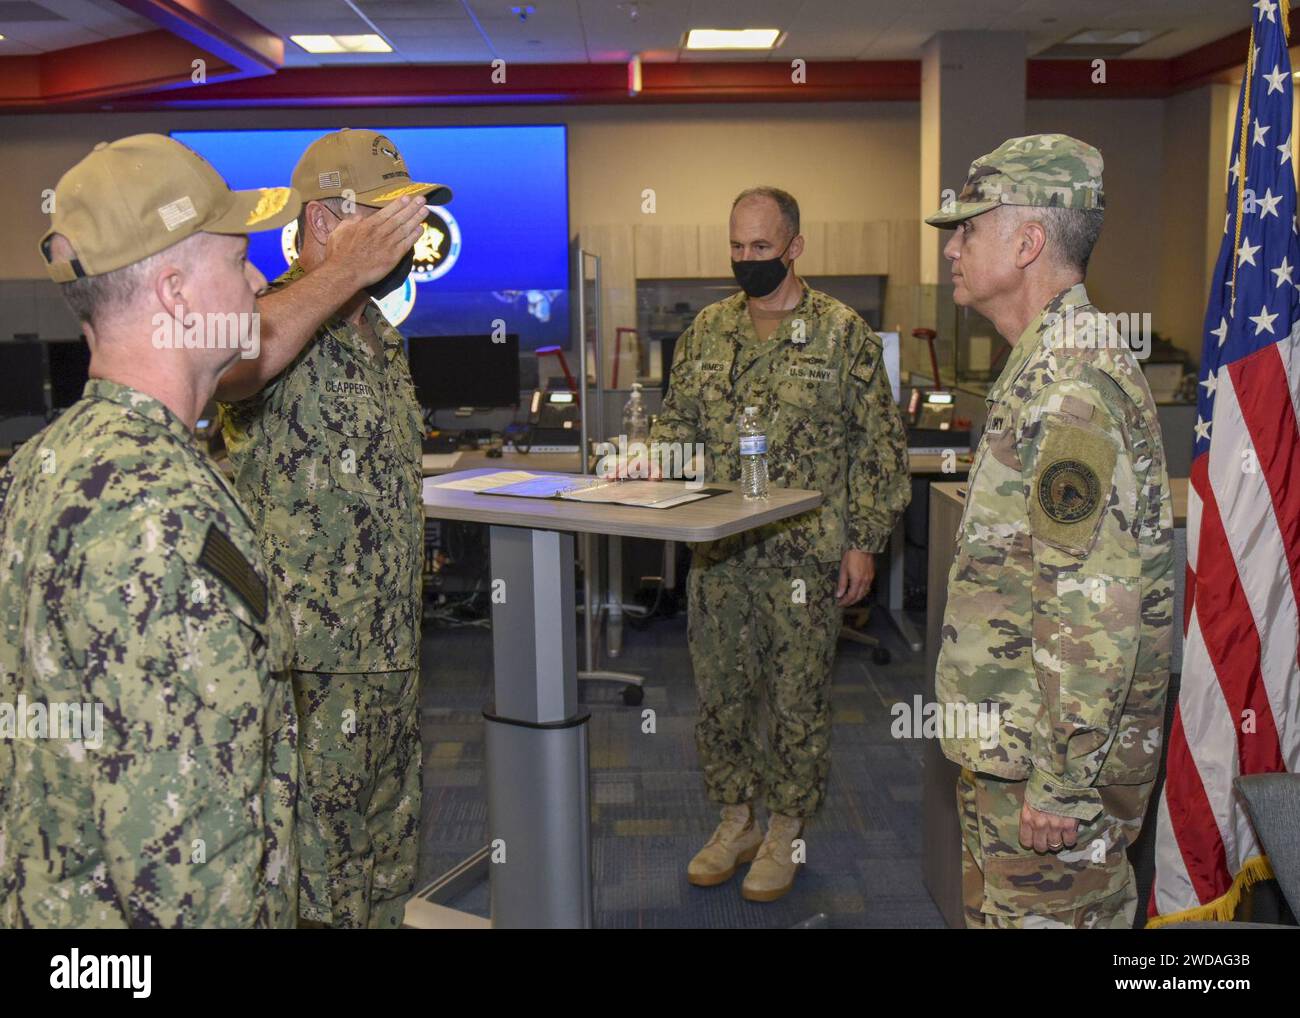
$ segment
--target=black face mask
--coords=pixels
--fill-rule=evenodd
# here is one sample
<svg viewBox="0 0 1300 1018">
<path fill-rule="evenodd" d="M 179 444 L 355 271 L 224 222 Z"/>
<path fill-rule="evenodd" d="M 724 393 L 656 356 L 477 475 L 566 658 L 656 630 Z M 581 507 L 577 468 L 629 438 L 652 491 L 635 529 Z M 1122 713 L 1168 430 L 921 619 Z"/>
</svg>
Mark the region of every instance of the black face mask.
<svg viewBox="0 0 1300 1018">
<path fill-rule="evenodd" d="M 785 278 L 789 267 L 782 259 L 794 238 L 792 237 L 781 254 L 773 258 L 762 260 L 731 261 L 733 274 L 744 292 L 751 298 L 761 298 L 767 296 L 776 290 Z"/>
<path fill-rule="evenodd" d="M 402 286 L 412 271 L 415 255 L 415 250 L 413 246 L 394 267 L 382 278 L 366 286 L 366 292 L 373 298 L 377 300 L 381 299 Z"/>
</svg>

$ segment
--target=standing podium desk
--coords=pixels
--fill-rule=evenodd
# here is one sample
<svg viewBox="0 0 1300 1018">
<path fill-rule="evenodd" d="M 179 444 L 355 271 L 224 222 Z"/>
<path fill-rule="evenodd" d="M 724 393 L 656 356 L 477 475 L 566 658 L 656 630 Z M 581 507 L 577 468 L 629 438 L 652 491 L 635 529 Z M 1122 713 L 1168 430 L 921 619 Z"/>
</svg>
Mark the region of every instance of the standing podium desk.
<svg viewBox="0 0 1300 1018">
<path fill-rule="evenodd" d="M 490 527 L 494 701 L 485 708 L 489 845 L 407 902 L 407 922 L 414 925 L 485 925 L 443 906 L 487 869 L 490 877 L 491 925 L 500 928 L 588 928 L 593 924 L 587 726 L 590 715 L 579 707 L 577 690 L 574 534 L 586 533 L 692 542 L 716 540 L 813 509 L 823 501 L 820 492 L 773 488 L 767 500 L 746 502 L 734 486 L 715 484 L 729 493 L 663 510 L 552 499 L 517 498 L 435 487 L 425 489 L 425 517 L 483 523 Z M 439 483 L 501 470 L 496 466 L 441 475 Z"/>
</svg>

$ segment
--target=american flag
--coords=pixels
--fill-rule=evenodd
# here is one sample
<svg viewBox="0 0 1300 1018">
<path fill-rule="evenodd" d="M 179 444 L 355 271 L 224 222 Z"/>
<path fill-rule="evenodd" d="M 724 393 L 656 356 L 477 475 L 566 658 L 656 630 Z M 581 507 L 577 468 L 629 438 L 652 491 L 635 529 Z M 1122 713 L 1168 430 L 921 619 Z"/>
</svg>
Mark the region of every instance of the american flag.
<svg viewBox="0 0 1300 1018">
<path fill-rule="evenodd" d="M 1187 515 L 1187 564 L 1181 687 L 1168 749 L 1166 778 L 1157 819 L 1156 876 L 1148 911 L 1153 925 L 1193 918 L 1231 918 L 1243 887 L 1271 873 L 1231 781 L 1240 774 L 1296 770 L 1300 755 L 1300 452 L 1300 241 L 1297 234 L 1292 128 L 1293 80 L 1286 42 L 1287 0 L 1259 0 L 1252 4 L 1252 37 L 1232 148 L 1225 230 L 1206 313 Z"/>
</svg>

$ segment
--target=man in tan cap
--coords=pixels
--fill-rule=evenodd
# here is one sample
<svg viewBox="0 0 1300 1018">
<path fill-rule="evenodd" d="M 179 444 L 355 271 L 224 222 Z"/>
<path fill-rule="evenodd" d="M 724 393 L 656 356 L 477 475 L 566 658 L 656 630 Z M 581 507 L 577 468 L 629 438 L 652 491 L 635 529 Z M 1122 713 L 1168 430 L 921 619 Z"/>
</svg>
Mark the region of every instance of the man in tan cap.
<svg viewBox="0 0 1300 1018">
<path fill-rule="evenodd" d="M 191 433 L 221 374 L 248 348 L 257 292 L 266 282 L 246 260 L 247 233 L 282 226 L 298 212 L 299 198 L 289 187 L 232 193 L 205 160 L 170 138 L 145 134 L 101 144 L 63 176 L 55 190 L 53 225 L 40 244 L 41 255 L 83 327 L 92 356 L 84 398 L 19 450 L 0 476 L 0 703 L 20 706 L 8 729 L 0 716 L 0 927 L 294 926 L 297 901 L 297 726 L 289 679 L 291 629 L 246 512 Z"/>
<path fill-rule="evenodd" d="M 444 204 L 452 195 L 443 185 L 414 182 L 393 142 L 371 130 L 341 130 L 319 138 L 304 152 L 292 177 L 305 202 L 299 220 L 299 257 L 260 304 L 272 335 L 282 339 L 303 324 L 294 296 L 338 260 L 332 248 L 347 230 L 384 222 L 390 257 L 384 273 L 321 291 L 332 313 L 316 318 L 304 346 L 270 340 L 284 367 L 253 395 L 221 388 L 222 422 L 239 492 L 250 511 L 272 570 L 281 582 L 295 628 L 294 687 L 302 724 L 302 759 L 316 823 L 302 826 L 303 918 L 337 927 L 398 927 L 415 880 L 421 805 L 421 755 L 418 713 L 423 527 L 421 457 L 422 418 L 399 335 L 372 301 L 405 282 L 427 201 Z"/>
<path fill-rule="evenodd" d="M 963 768 L 957 791 L 963 836 L 963 887 L 968 927 L 1131 927 L 1137 894 L 1126 851 L 1139 834 L 1159 760 L 1172 631 L 1173 554 L 1172 507 L 1155 404 L 1130 347 L 1091 302 L 1082 281 L 1103 220 L 1102 159 L 1096 148 L 1062 134 L 1014 138 L 973 163 L 963 192 L 926 222 L 956 230 L 943 251 L 952 264 L 955 303 L 983 313 L 1014 348 L 988 395 L 987 419 L 972 469 L 948 592 L 935 684 L 943 716 L 968 719 L 942 735 L 943 752 Z"/>
</svg>

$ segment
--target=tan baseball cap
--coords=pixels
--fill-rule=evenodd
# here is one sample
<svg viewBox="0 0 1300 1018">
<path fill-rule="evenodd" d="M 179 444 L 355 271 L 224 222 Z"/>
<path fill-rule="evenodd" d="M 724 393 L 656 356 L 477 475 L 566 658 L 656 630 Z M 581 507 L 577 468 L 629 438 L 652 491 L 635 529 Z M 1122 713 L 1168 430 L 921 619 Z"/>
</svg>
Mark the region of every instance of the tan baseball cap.
<svg viewBox="0 0 1300 1018">
<path fill-rule="evenodd" d="M 291 187 L 232 191 L 212 166 L 198 154 L 174 139 L 158 134 L 138 134 L 109 143 L 100 141 L 87 156 L 64 174 L 55 189 L 51 228 L 40 240 L 39 249 L 51 277 L 58 283 L 106 273 L 144 260 L 199 232 L 241 235 L 282 226 L 296 217 L 302 201 Z M 53 260 L 48 245 L 55 233 L 68 239 L 76 255 L 70 260 Z"/>
<path fill-rule="evenodd" d="M 308 147 L 295 167 L 291 183 L 301 195 L 303 202 L 329 197 L 350 197 L 362 205 L 380 207 L 406 195 L 424 195 L 429 204 L 445 204 L 451 200 L 452 192 L 446 185 L 413 181 L 401 154 L 388 138 L 372 130 L 345 128 L 320 137 Z"/>
</svg>

